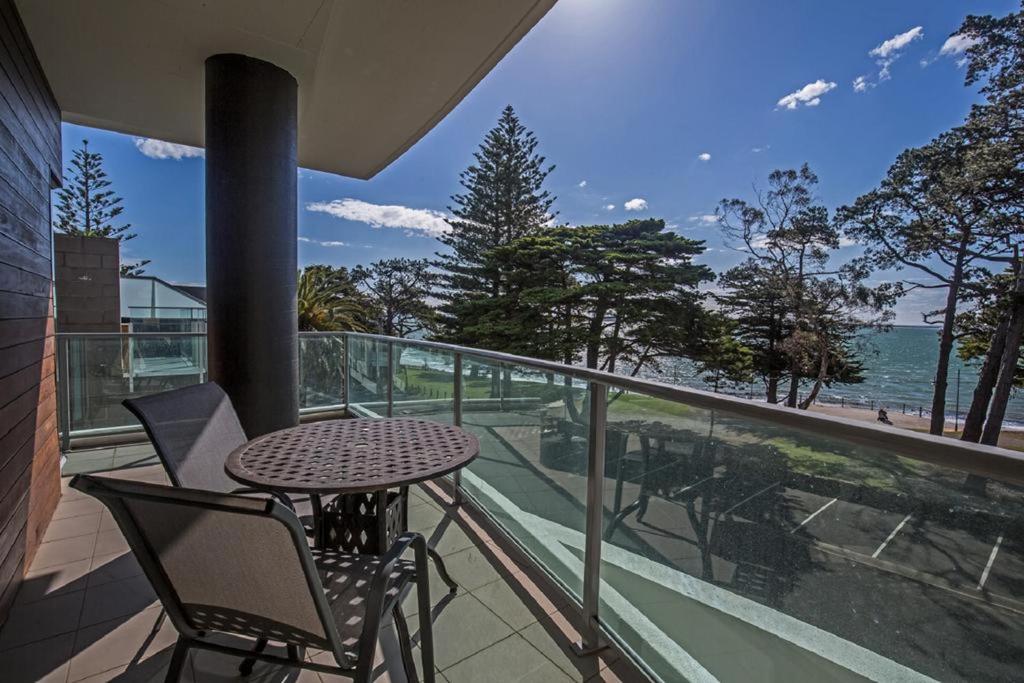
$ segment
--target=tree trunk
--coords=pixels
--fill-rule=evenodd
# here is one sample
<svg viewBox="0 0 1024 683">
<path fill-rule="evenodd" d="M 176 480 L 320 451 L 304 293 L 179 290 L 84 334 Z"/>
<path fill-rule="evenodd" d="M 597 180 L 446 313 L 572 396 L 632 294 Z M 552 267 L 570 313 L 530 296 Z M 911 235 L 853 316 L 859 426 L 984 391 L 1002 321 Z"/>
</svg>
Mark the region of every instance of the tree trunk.
<svg viewBox="0 0 1024 683">
<path fill-rule="evenodd" d="M 978 382 L 974 390 L 971 404 L 964 421 L 961 440 L 976 443 L 980 440 L 985 420 L 999 371 L 1000 363 L 1004 351 L 1009 321 L 1009 311 L 1007 311 L 994 332 L 981 369 L 980 369 Z"/>
<path fill-rule="evenodd" d="M 945 410 L 949 363 L 954 341 L 954 325 L 958 298 L 963 276 L 963 264 L 969 237 L 965 234 L 960 244 L 948 290 L 935 377 L 929 432 L 934 435 L 943 435 L 945 420 Z"/>
<path fill-rule="evenodd" d="M 819 371 L 815 383 L 807 397 L 799 405 L 800 410 L 806 410 L 812 405 L 820 391 L 827 374 L 829 358 L 829 354 L 827 348 L 822 350 L 821 360 L 819 366 Z"/>
<path fill-rule="evenodd" d="M 779 378 L 775 374 L 768 377 L 766 393 L 766 399 L 769 404 L 778 404 L 778 384 Z"/>
<path fill-rule="evenodd" d="M 1018 270 L 1010 304 L 1012 310 L 993 398 L 980 442 L 987 445 L 997 445 L 1009 398 L 1013 389 L 1022 340 L 1024 336 L 1024 273 Z"/>
<path fill-rule="evenodd" d="M 797 408 L 797 403 L 799 388 L 799 373 L 795 363 L 791 368 L 791 376 L 787 395 L 786 404 L 789 407 Z"/>
</svg>

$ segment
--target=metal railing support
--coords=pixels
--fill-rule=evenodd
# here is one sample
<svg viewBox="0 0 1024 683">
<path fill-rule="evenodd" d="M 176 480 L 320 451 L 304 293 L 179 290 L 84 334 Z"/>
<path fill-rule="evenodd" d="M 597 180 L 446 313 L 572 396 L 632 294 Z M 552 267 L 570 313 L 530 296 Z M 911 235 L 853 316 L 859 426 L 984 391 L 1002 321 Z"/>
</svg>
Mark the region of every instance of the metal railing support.
<svg viewBox="0 0 1024 683">
<path fill-rule="evenodd" d="M 453 408 L 453 424 L 458 427 L 462 426 L 462 353 L 454 353 L 454 360 Z M 453 503 L 460 506 L 463 502 L 463 495 L 461 477 L 461 470 L 456 470 L 453 474 Z"/>
<path fill-rule="evenodd" d="M 581 642 L 573 646 L 578 655 L 588 655 L 608 646 L 600 637 L 599 614 L 600 567 L 603 525 L 603 496 L 608 386 L 602 383 L 592 382 L 590 386 L 590 405 L 589 416 L 587 494 L 585 532 Z"/>
<path fill-rule="evenodd" d="M 351 341 L 351 337 L 346 334 L 342 336 L 342 380 L 343 402 L 345 414 L 349 415 L 349 405 L 350 387 L 349 383 L 350 371 L 350 356 L 349 349 Z"/>
<path fill-rule="evenodd" d="M 393 395 L 394 373 L 394 343 L 388 340 L 387 345 L 387 373 L 388 373 L 386 385 L 386 417 L 393 417 Z"/>
<path fill-rule="evenodd" d="M 70 341 L 69 337 L 57 337 L 57 344 L 58 351 L 57 358 L 57 395 L 62 398 L 60 409 L 63 416 L 63 428 L 60 432 L 60 451 L 65 454 L 70 448 L 71 415 L 70 362 L 69 357 Z"/>
</svg>

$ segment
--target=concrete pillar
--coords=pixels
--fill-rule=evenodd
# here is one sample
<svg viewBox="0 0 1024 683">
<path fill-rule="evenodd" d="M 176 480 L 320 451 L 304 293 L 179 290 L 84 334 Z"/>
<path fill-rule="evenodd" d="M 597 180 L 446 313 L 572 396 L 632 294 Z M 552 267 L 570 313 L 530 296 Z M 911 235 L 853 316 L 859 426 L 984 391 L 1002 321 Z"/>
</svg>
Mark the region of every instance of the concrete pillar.
<svg viewBox="0 0 1024 683">
<path fill-rule="evenodd" d="M 230 397 L 249 438 L 298 424 L 297 249 L 297 83 L 289 73 L 269 63 L 238 54 L 220 54 L 206 60 L 206 248 L 209 378 L 221 385 Z"/>
</svg>

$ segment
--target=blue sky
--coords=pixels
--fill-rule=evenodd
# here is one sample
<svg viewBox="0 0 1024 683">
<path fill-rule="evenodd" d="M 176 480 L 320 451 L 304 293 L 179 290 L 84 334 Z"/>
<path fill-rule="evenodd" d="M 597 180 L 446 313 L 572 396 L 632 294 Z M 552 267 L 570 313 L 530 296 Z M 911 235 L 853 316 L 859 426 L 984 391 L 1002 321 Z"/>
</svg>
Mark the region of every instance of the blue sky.
<svg viewBox="0 0 1024 683">
<path fill-rule="evenodd" d="M 369 182 L 309 171 L 299 171 L 300 264 L 325 263 L 350 266 L 392 256 L 431 257 L 439 246 L 434 238 L 461 171 L 505 104 L 512 104 L 527 127 L 538 135 L 541 152 L 557 167 L 548 180 L 561 221 L 576 224 L 616 222 L 643 216 L 662 217 L 684 235 L 707 240 L 709 251 L 701 260 L 719 272 L 741 259 L 722 244 L 715 225 L 702 220 L 723 197 L 745 197 L 772 169 L 809 163 L 821 178 L 820 199 L 831 209 L 874 187 L 900 150 L 921 144 L 961 121 L 977 94 L 964 86 L 956 41 L 946 42 L 967 13 L 1002 15 L 1016 9 L 1015 1 L 920 0 L 847 2 L 730 0 L 562 0 L 454 111 L 406 154 Z M 65 160 L 84 137 L 105 157 L 107 171 L 139 237 L 121 247 L 125 259 L 152 258 L 147 272 L 179 283 L 201 283 L 205 280 L 203 160 L 176 147 L 72 125 L 64 125 Z M 919 324 L 921 310 L 935 307 L 934 292 L 900 302 L 897 323 Z M 843 250 L 843 257 L 857 254 L 853 245 Z"/>
</svg>

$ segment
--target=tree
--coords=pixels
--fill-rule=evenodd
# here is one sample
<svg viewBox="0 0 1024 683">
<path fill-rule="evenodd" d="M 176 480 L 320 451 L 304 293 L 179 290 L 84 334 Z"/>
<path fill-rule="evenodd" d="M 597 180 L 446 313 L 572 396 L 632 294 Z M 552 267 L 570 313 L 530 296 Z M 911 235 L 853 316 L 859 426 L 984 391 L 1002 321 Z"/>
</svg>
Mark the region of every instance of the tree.
<svg viewBox="0 0 1024 683">
<path fill-rule="evenodd" d="M 959 304 L 968 293 L 977 292 L 991 275 L 990 266 L 1006 258 L 1011 236 L 1018 223 L 1007 217 L 1008 206 L 994 200 L 1005 191 L 1005 180 L 1016 175 L 1006 151 L 988 142 L 973 126 L 961 126 L 944 133 L 923 147 L 910 149 L 900 154 L 878 187 L 839 211 L 837 220 L 850 236 L 866 246 L 861 263 L 874 268 L 908 270 L 921 279 L 904 279 L 902 293 L 920 288 L 946 291 L 944 308 L 925 315 L 925 322 L 940 318 L 939 357 L 935 373 L 930 430 L 934 435 L 943 433 L 949 362 L 954 343 L 954 326 Z"/>
<path fill-rule="evenodd" d="M 75 236 L 115 238 L 121 242 L 129 241 L 137 236 L 130 231 L 131 224 L 116 225 L 123 211 L 122 200 L 110 187 L 111 183 L 103 167 L 103 158 L 100 153 L 89 151 L 88 140 L 83 140 L 81 148 L 74 151 L 62 186 L 57 193 L 57 219 L 54 226 L 63 233 Z M 138 262 L 121 264 L 121 276 L 141 275 L 149 260 L 143 260 Z"/>
<path fill-rule="evenodd" d="M 336 268 L 326 265 L 311 265 L 298 273 L 297 301 L 298 317 L 298 330 L 303 331 L 350 331 L 365 332 L 370 329 L 374 314 L 372 303 L 358 290 L 347 269 L 343 267 Z"/>
<path fill-rule="evenodd" d="M 702 243 L 665 230 L 664 220 L 647 219 L 612 225 L 546 228 L 534 236 L 523 237 L 487 253 L 485 267 L 503 274 L 499 297 L 472 303 L 467 309 L 477 322 L 468 331 L 500 341 L 504 349 L 572 363 L 581 357 L 586 366 L 613 372 L 626 368 L 634 375 L 663 356 L 691 356 L 702 338 L 703 311 L 698 285 L 714 277 L 706 266 L 693 264 L 693 258 L 705 251 Z"/>
<path fill-rule="evenodd" d="M 821 388 L 835 382 L 861 382 L 854 337 L 861 326 L 883 324 L 888 318 L 887 308 L 892 304 L 888 286 L 870 288 L 865 285 L 866 269 L 830 266 L 832 252 L 839 247 L 839 232 L 830 219 L 826 208 L 816 203 L 815 194 L 818 178 L 805 163 L 800 169 L 776 170 L 769 174 L 767 190 L 755 189 L 754 200 L 728 199 L 721 201 L 716 214 L 728 244 L 747 255 L 747 260 L 720 276 L 717 299 L 723 311 L 736 321 L 736 338 L 752 351 L 753 368 L 764 382 L 768 402 L 779 402 L 778 387 L 783 378 L 789 380 L 785 401 L 788 406 L 806 409 L 815 399 Z M 799 395 L 802 380 L 812 380 L 811 392 L 801 402 Z"/>
<path fill-rule="evenodd" d="M 506 245 L 518 238 L 537 233 L 554 219 L 551 209 L 554 199 L 542 186 L 554 166 L 546 166 L 545 158 L 536 153 L 537 141 L 536 136 L 522 125 L 511 106 L 507 105 L 495 127 L 488 132 L 474 157 L 475 162 L 459 175 L 463 192 L 452 197 L 450 231 L 439 239 L 451 251 L 439 254 L 438 266 L 441 271 L 439 292 L 441 337 L 450 341 L 489 348 L 494 346 L 494 341 L 474 320 L 470 310 L 481 299 L 502 297 L 504 276 L 486 256 L 490 250 Z"/>
<path fill-rule="evenodd" d="M 961 436 L 962 440 L 997 444 L 1011 390 L 1020 378 L 1020 349 L 1024 326 L 1024 280 L 1019 250 L 1024 228 L 1021 218 L 1024 196 L 1024 100 L 1024 11 L 999 18 L 988 16 L 968 16 L 957 33 L 970 41 L 966 85 L 983 84 L 980 90 L 986 97 L 986 103 L 973 106 L 965 125 L 978 140 L 985 141 L 985 155 L 980 157 L 989 170 L 987 183 L 978 189 L 999 212 L 1011 231 L 1006 235 L 1007 249 L 1012 251 L 1006 271 L 989 279 L 984 290 L 974 296 L 981 303 L 976 309 L 960 316 L 958 320 L 966 330 L 960 349 L 961 356 L 967 358 L 984 356 L 984 360 Z"/>
<path fill-rule="evenodd" d="M 396 258 L 380 260 L 365 268 L 360 266 L 353 269 L 352 278 L 366 293 L 372 303 L 377 319 L 377 328 L 380 334 L 403 337 L 430 327 L 434 321 L 434 312 L 428 302 L 433 287 L 438 277 L 431 269 L 429 261 L 425 259 Z"/>
</svg>

